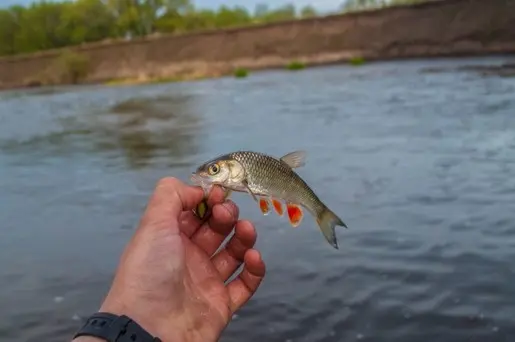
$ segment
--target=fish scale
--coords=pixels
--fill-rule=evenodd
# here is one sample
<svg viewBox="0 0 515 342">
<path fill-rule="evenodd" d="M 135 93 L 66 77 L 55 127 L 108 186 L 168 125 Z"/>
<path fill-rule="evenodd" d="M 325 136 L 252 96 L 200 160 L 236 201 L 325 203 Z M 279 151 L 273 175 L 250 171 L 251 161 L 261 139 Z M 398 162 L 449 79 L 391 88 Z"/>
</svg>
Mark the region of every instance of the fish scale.
<svg viewBox="0 0 515 342">
<path fill-rule="evenodd" d="M 304 154 L 300 151 L 295 151 L 280 158 L 276 158 L 262 153 L 250 151 L 236 151 L 215 158 L 199 166 L 194 174 L 197 182 L 203 186 L 217 184 L 229 190 L 249 193 L 253 196 L 283 201 L 287 203 L 290 222 L 293 226 L 299 225 L 303 214 L 300 207 L 304 207 L 314 216 L 321 231 L 328 242 L 337 250 L 338 246 L 334 230 L 336 225 L 346 227 L 345 223 L 325 205 L 307 184 L 294 170 L 304 164 Z M 267 205 L 259 203 L 264 214 L 269 212 Z"/>
<path fill-rule="evenodd" d="M 229 156 L 242 164 L 248 175 L 249 188 L 257 195 L 268 196 L 280 198 L 292 203 L 299 204 L 305 207 L 315 215 L 325 208 L 324 206 L 316 195 L 307 185 L 290 167 L 280 160 L 269 156 L 252 152 L 243 151 L 229 154 Z"/>
</svg>

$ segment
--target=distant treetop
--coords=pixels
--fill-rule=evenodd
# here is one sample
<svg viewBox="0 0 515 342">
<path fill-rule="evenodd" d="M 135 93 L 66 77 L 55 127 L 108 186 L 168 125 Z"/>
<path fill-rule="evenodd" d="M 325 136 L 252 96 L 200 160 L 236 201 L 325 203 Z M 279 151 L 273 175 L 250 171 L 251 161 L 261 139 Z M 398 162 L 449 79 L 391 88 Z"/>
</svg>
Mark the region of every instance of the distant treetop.
<svg viewBox="0 0 515 342">
<path fill-rule="evenodd" d="M 292 3 L 272 9 L 264 4 L 257 5 L 253 13 L 240 6 L 230 7 L 222 6 L 216 10 L 196 8 L 190 0 L 80 0 L 42 1 L 25 6 L 17 5 L 4 9 L 0 9 L 0 55 L 12 55 L 68 46 L 109 39 L 129 38 L 159 33 L 177 33 L 208 29 L 216 29 L 312 17 L 320 15 L 312 5 L 297 9 Z M 394 4 L 420 2 L 424 0 L 348 0 L 342 6 L 341 11 L 351 11 L 382 7 Z"/>
</svg>

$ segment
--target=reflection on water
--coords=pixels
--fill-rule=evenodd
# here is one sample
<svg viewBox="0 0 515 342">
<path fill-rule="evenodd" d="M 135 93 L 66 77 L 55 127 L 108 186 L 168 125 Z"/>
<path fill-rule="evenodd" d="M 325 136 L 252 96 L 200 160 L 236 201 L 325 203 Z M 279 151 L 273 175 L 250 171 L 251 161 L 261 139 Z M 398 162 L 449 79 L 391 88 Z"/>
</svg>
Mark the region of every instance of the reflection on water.
<svg viewBox="0 0 515 342">
<path fill-rule="evenodd" d="M 194 100 L 192 96 L 162 96 L 148 99 L 131 99 L 117 104 L 111 108 L 110 112 L 114 116 L 112 120 L 115 124 L 118 144 L 125 153 L 128 163 L 133 167 L 147 166 L 159 154 L 164 154 L 172 161 L 179 156 L 197 154 L 197 147 L 196 142 L 202 134 L 202 128 L 199 123 L 198 115 L 192 111 L 191 105 Z"/>
<path fill-rule="evenodd" d="M 182 156 L 194 155 L 197 151 L 197 141 L 202 138 L 202 128 L 199 121 L 199 116 L 193 106 L 195 99 L 192 95 L 167 94 L 153 97 L 139 98 L 132 98 L 118 102 L 108 108 L 101 108 L 95 111 L 86 111 L 73 115 L 55 116 L 50 124 L 60 128 L 43 131 L 25 140 L 14 138 L 0 141 L 0 150 L 14 155 L 37 153 L 44 153 L 48 156 L 73 153 L 84 153 L 123 154 L 129 167 L 134 168 L 146 167 L 158 156 L 167 157 L 171 165 L 180 164 Z"/>
<path fill-rule="evenodd" d="M 350 227 L 336 231 L 341 249 L 333 250 L 324 240 L 313 218 L 307 215 L 301 226 L 293 230 L 285 221 L 271 215 L 264 217 L 249 196 L 234 194 L 242 217 L 254 221 L 258 231 L 258 246 L 268 267 L 266 279 L 255 297 L 236 316 L 223 335 L 222 342 L 347 342 L 351 341 L 398 342 L 512 342 L 515 335 L 515 126 L 515 78 L 484 74 L 461 66 L 512 63 L 511 58 L 374 63 L 359 68 L 338 66 L 309 69 L 298 73 L 264 72 L 245 79 L 226 78 L 196 82 L 128 87 L 77 87 L 0 93 L 0 341 L 19 342 L 67 341 L 83 319 L 99 307 L 125 244 L 130 238 L 158 178 L 169 174 L 186 180 L 195 165 L 220 153 L 247 148 L 280 156 L 297 149 L 308 150 L 306 165 L 297 171 Z"/>
</svg>

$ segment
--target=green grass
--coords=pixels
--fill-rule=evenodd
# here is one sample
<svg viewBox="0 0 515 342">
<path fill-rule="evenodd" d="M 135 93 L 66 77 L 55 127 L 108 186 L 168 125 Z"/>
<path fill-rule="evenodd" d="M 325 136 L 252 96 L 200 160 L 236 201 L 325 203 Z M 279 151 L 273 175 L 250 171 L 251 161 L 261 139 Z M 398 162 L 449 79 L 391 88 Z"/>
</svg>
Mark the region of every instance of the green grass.
<svg viewBox="0 0 515 342">
<path fill-rule="evenodd" d="M 248 76 L 249 72 L 247 69 L 243 68 L 237 68 L 234 72 L 234 76 L 237 78 L 244 78 Z"/>
<path fill-rule="evenodd" d="M 137 83 L 134 79 L 126 78 L 115 78 L 104 82 L 103 84 L 109 86 L 110 86 L 129 85 Z"/>
<path fill-rule="evenodd" d="M 359 66 L 364 64 L 365 63 L 365 59 L 362 57 L 354 57 L 349 60 L 349 64 L 351 64 L 353 66 Z"/>
<path fill-rule="evenodd" d="M 292 61 L 287 65 L 287 69 L 292 71 L 301 70 L 305 68 L 306 67 L 305 63 L 303 63 L 299 61 Z"/>
</svg>

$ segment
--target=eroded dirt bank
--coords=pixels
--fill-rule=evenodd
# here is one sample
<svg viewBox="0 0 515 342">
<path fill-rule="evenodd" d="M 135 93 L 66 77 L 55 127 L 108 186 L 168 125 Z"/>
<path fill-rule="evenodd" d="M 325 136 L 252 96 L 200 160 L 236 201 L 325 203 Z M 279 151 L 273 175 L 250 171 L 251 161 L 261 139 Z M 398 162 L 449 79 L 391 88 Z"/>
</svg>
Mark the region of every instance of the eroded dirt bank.
<svg viewBox="0 0 515 342">
<path fill-rule="evenodd" d="M 269 25 L 175 36 L 163 36 L 128 42 L 99 43 L 81 47 L 75 50 L 89 59 L 88 72 L 84 82 L 104 82 L 110 80 L 129 79 L 143 81 L 154 79 L 187 79 L 203 77 L 214 77 L 232 72 L 237 67 L 256 69 L 283 67 L 294 59 L 310 64 L 322 64 L 342 62 L 359 55 L 367 60 L 397 58 L 515 53 L 515 0 L 442 0 L 406 7 L 397 7 L 374 11 L 302 20 Z M 63 82 L 53 77 L 53 64 L 62 51 L 49 51 L 37 54 L 0 59 L 0 88 L 43 83 L 48 80 L 55 83 Z"/>
</svg>

